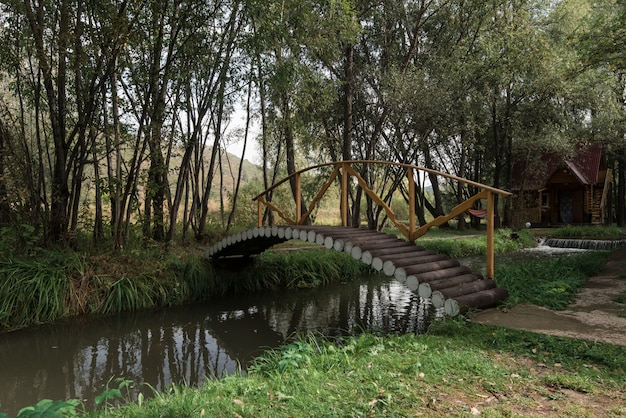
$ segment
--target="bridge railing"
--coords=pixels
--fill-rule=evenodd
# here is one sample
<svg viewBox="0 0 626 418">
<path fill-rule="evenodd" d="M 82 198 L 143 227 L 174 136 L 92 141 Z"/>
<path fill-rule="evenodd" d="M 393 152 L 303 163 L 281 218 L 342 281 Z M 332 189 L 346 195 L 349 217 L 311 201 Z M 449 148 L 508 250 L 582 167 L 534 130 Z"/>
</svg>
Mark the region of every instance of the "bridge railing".
<svg viewBox="0 0 626 418">
<path fill-rule="evenodd" d="M 487 203 L 486 215 L 487 229 L 487 276 L 492 279 L 494 275 L 494 259 L 495 195 L 510 196 L 509 192 L 463 178 L 423 167 L 393 162 L 373 160 L 351 160 L 321 164 L 303 169 L 283 179 L 264 191 L 254 198 L 257 203 L 258 227 L 263 226 L 264 205 L 290 225 L 300 225 L 305 224 L 333 182 L 341 175 L 340 190 L 342 227 L 348 225 L 348 182 L 351 177 L 355 179 L 366 194 L 371 198 L 374 203 L 383 208 L 388 218 L 408 240 L 413 242 L 425 234 L 432 226 L 439 226 L 460 215 L 472 208 L 477 200 L 485 199 Z M 415 173 L 419 171 L 436 175 L 475 187 L 481 191 L 453 208 L 449 214 L 440 216 L 424 225 L 418 226 L 416 220 L 415 193 Z M 391 165 L 405 168 L 408 182 L 409 224 L 405 224 L 398 219 L 392 208 L 371 189 L 363 178 L 354 168 L 354 164 L 368 164 Z M 314 197 L 305 212 L 302 211 L 301 192 L 301 175 L 308 171 L 330 166 L 334 167 L 328 178 Z M 295 218 L 290 217 L 266 197 L 279 186 L 291 180 L 295 179 Z"/>
</svg>

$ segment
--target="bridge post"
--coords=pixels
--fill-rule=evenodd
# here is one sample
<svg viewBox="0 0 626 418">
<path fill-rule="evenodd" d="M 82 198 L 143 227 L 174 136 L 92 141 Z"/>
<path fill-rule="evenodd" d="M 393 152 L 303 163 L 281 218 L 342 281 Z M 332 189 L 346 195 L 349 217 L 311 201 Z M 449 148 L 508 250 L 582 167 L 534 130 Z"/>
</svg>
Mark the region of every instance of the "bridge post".
<svg viewBox="0 0 626 418">
<path fill-rule="evenodd" d="M 347 218 L 348 216 L 348 173 L 346 168 L 347 164 L 342 162 L 342 175 L 341 182 L 342 180 L 341 193 L 341 212 L 342 226 L 346 227 L 348 224 Z"/>
<path fill-rule="evenodd" d="M 409 205 L 409 223 L 410 238 L 411 240 L 416 230 L 415 192 L 415 188 L 414 171 L 412 167 L 408 167 L 407 170 L 408 185 Z"/>
<path fill-rule="evenodd" d="M 495 223 L 494 216 L 495 212 L 494 203 L 494 193 L 491 191 L 487 191 L 487 212 L 486 216 L 487 226 L 487 243 L 486 266 L 486 274 L 489 279 L 494 279 L 494 229 Z"/>
<path fill-rule="evenodd" d="M 257 199 L 257 225 L 258 227 L 262 227 L 263 220 L 262 209 L 264 197 L 261 197 Z"/>
<path fill-rule="evenodd" d="M 296 218 L 296 224 L 300 225 L 301 215 L 301 177 L 299 172 L 295 174 L 296 186 L 296 215 L 295 220 Z"/>
</svg>

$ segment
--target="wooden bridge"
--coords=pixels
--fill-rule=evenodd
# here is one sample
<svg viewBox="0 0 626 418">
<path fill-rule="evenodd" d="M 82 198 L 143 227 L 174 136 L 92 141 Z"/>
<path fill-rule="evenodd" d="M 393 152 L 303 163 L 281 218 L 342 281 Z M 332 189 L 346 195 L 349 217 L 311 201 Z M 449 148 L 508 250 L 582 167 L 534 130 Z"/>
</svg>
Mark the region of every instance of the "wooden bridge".
<svg viewBox="0 0 626 418">
<path fill-rule="evenodd" d="M 393 276 L 423 297 L 429 299 L 435 308 L 443 308 L 447 315 L 454 316 L 469 309 L 478 309 L 492 306 L 508 297 L 508 291 L 497 287 L 494 281 L 494 239 L 495 195 L 508 196 L 508 192 L 455 176 L 422 167 L 381 161 L 363 161 L 359 160 L 323 164 L 301 170 L 282 180 L 254 198 L 258 205 L 258 227 L 229 236 L 208 249 L 208 256 L 213 259 L 248 256 L 260 253 L 274 245 L 292 239 L 297 239 L 349 254 L 354 258 L 389 276 Z M 486 265 L 487 279 L 450 257 L 427 250 L 414 242 L 433 226 L 439 226 L 471 209 L 481 199 L 486 200 L 487 244 Z M 474 187 L 479 192 L 455 207 L 448 215 L 443 215 L 424 225 L 417 227 L 415 212 L 415 174 L 420 171 L 444 177 Z M 399 221 L 391 207 L 372 190 L 354 167 L 355 164 L 394 165 L 406 171 L 409 213 L 408 226 Z M 354 178 L 366 194 L 378 205 L 383 208 L 388 218 L 406 238 L 367 229 L 348 227 L 348 186 L 350 177 Z M 328 189 L 339 178 L 340 188 L 342 226 L 318 226 L 309 224 L 311 215 Z M 301 173 L 329 166 L 334 167 L 330 175 L 304 212 L 301 201 Z M 294 218 L 288 215 L 268 198 L 275 189 L 288 181 L 294 182 L 296 201 Z M 269 208 L 288 225 L 263 226 L 263 207 Z"/>
</svg>

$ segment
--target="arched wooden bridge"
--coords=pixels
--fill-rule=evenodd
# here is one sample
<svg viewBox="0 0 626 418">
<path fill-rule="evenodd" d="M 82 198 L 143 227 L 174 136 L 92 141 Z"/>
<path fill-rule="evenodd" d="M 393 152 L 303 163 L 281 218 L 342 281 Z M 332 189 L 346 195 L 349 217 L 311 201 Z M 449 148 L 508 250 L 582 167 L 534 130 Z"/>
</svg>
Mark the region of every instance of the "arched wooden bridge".
<svg viewBox="0 0 626 418">
<path fill-rule="evenodd" d="M 508 192 L 458 177 L 421 167 L 380 161 L 343 161 L 315 166 L 300 171 L 282 180 L 256 197 L 258 204 L 258 227 L 229 236 L 211 247 L 206 254 L 213 259 L 247 256 L 260 253 L 274 245 L 292 239 L 297 239 L 351 254 L 356 259 L 389 276 L 393 276 L 423 297 L 430 299 L 435 308 L 443 308 L 448 315 L 454 316 L 469 309 L 478 309 L 493 306 L 508 297 L 506 289 L 498 288 L 493 280 L 494 268 L 494 195 L 508 196 Z M 486 215 L 487 225 L 487 279 L 450 257 L 427 250 L 423 247 L 415 244 L 415 240 L 426 233 L 430 227 L 441 225 L 467 211 L 481 198 L 487 201 Z M 439 217 L 427 224 L 417 227 L 415 217 L 415 171 L 430 173 L 472 186 L 481 191 L 458 205 L 447 215 Z M 406 170 L 409 196 L 409 226 L 399 222 L 390 207 L 372 191 L 354 168 L 353 164 L 371 164 L 396 165 Z M 402 239 L 394 235 L 366 229 L 347 227 L 348 177 L 354 177 L 360 186 L 371 199 L 385 210 L 387 216 L 406 239 Z M 340 177 L 342 226 L 317 226 L 305 224 L 321 198 L 338 176 Z M 335 166 L 332 172 L 305 212 L 301 209 L 300 177 L 302 173 L 327 166 Z M 266 198 L 275 188 L 290 180 L 295 180 L 296 201 L 295 220 Z M 265 204 L 289 225 L 262 226 L 262 213 Z"/>
</svg>

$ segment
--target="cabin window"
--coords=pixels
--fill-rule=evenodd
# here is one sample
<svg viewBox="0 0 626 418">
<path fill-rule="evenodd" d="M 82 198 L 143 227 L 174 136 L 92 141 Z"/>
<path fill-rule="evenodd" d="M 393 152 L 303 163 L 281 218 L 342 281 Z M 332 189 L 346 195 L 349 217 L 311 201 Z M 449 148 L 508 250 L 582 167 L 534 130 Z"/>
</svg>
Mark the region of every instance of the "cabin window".
<svg viewBox="0 0 626 418">
<path fill-rule="evenodd" d="M 544 208 L 548 208 L 549 206 L 549 196 L 548 192 L 542 192 L 541 195 L 541 206 Z"/>
</svg>

